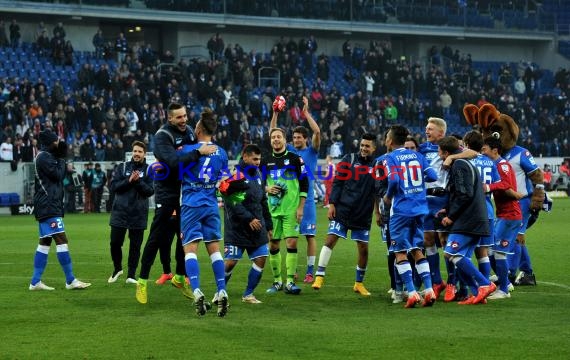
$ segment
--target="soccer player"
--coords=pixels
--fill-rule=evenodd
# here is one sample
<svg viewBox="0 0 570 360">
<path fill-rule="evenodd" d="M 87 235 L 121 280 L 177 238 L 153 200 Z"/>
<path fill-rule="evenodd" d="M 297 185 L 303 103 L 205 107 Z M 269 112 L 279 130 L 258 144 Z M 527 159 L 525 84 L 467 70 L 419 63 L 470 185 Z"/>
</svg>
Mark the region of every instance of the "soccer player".
<svg viewBox="0 0 570 360">
<path fill-rule="evenodd" d="M 429 211 L 424 220 L 424 245 L 429 266 L 431 272 L 433 289 L 437 298 L 441 292 L 445 289 L 446 284 L 442 279 L 440 269 L 440 260 L 436 242 L 439 236 L 441 247 L 448 235 L 441 229 L 436 233 L 435 215 L 439 210 L 443 208 L 449 199 L 449 195 L 445 190 L 448 180 L 448 172 L 443 167 L 443 161 L 438 155 L 438 142 L 445 137 L 447 127 L 446 123 L 443 119 L 434 117 L 429 117 L 425 132 L 427 141 L 421 144 L 418 150 L 426 159 L 430 163 L 430 167 L 436 171 L 438 175 L 437 181 L 427 184 L 427 198 Z"/>
<path fill-rule="evenodd" d="M 491 236 L 482 236 L 475 248 L 475 254 L 478 262 L 479 270 L 486 278 L 490 278 L 491 265 L 489 259 L 488 248 L 492 246 L 494 242 L 493 234 L 495 217 L 490 192 L 486 192 L 485 198 L 490 231 Z M 489 185 L 495 183 L 499 183 L 501 179 L 494 162 L 488 157 L 483 154 L 478 154 L 476 158 L 470 160 L 478 170 L 480 179 L 483 184 Z M 450 302 L 456 299 L 456 293 L 457 293 L 454 266 L 452 262 L 446 262 L 449 275 L 443 301 Z M 468 131 L 463 138 L 463 142 L 467 148 L 480 153 L 483 146 L 483 137 L 481 133 L 477 131 Z M 455 157 L 453 155 L 449 155 L 447 159 Z"/>
<path fill-rule="evenodd" d="M 237 172 L 229 179 L 222 182 L 220 188 L 224 201 L 224 241 L 225 275 L 226 286 L 230 279 L 234 268 L 246 251 L 252 263 L 248 276 L 247 285 L 242 297 L 243 302 L 253 304 L 261 303 L 253 293 L 259 282 L 269 253 L 267 245 L 271 236 L 273 226 L 267 202 L 267 197 L 263 186 L 259 167 L 261 160 L 261 150 L 256 144 L 249 144 L 243 149 L 241 159 L 237 167 Z"/>
<path fill-rule="evenodd" d="M 193 144 L 197 141 L 194 132 L 187 124 L 186 106 L 176 103 L 171 103 L 168 107 L 168 123 L 162 126 L 156 133 L 154 138 L 155 142 L 154 155 L 160 162 L 156 168 L 152 167 L 149 175 L 153 177 L 154 181 L 156 207 L 148 238 L 143 251 L 136 293 L 136 299 L 142 304 L 147 304 L 147 283 L 152 265 L 160 247 L 163 272 L 169 277 L 170 270 L 163 267 L 170 266 L 170 249 L 174 235 L 179 239 L 176 243 L 176 275 L 171 278 L 172 285 L 181 289 L 184 295 L 189 298 L 193 297 L 192 293 L 186 284 L 184 255 L 180 240 L 180 181 L 178 173 L 179 166 L 195 162 L 202 156 L 210 154 L 217 150 L 217 146 L 204 144 L 190 152 L 178 155 L 176 149 L 186 144 Z"/>
<path fill-rule="evenodd" d="M 366 133 L 361 136 L 359 153 L 346 154 L 338 165 L 331 194 L 328 212 L 329 226 L 325 243 L 321 250 L 315 280 L 311 287 L 316 290 L 321 289 L 324 283 L 325 271 L 335 246 L 339 238 L 346 239 L 349 229 L 351 233 L 351 239 L 356 242 L 358 253 L 358 262 L 356 268 L 356 277 L 353 290 L 363 296 L 370 296 L 371 294 L 363 285 L 368 259 L 368 248 L 369 234 L 375 201 L 375 179 L 372 173 L 375 162 L 374 154 L 376 150 L 375 134 Z"/>
<path fill-rule="evenodd" d="M 437 182 L 427 183 L 427 196 L 429 212 L 424 219 L 424 245 L 431 272 L 433 288 L 437 299 L 446 286 L 446 282 L 442 280 L 440 268 L 440 260 L 437 245 L 445 248 L 448 232 L 435 218 L 438 211 L 442 209 L 448 201 L 450 195 L 446 190 L 449 175 L 446 167 L 443 161 L 438 154 L 438 143 L 445 136 L 447 128 L 446 122 L 442 119 L 434 117 L 429 117 L 426 129 L 426 134 L 427 142 L 421 144 L 418 151 L 427 159 L 431 166 L 437 173 L 438 177 Z M 477 153 L 469 150 L 465 150 L 454 155 L 454 158 L 475 158 Z M 452 268 L 445 259 L 448 271 Z M 435 242 L 439 240 L 439 245 Z"/>
<path fill-rule="evenodd" d="M 83 282 L 76 278 L 72 269 L 72 263 L 68 247 L 68 242 L 63 221 L 64 211 L 63 196 L 64 198 L 63 180 L 65 176 L 66 168 L 65 160 L 67 146 L 64 142 L 60 142 L 56 134 L 49 129 L 41 132 L 39 138 L 41 149 L 34 161 L 36 175 L 34 199 L 34 215 L 39 224 L 39 242 L 34 259 L 34 270 L 28 290 L 56 290 L 42 282 L 41 278 L 46 267 L 51 243 L 53 239 L 56 245 L 57 257 L 66 277 L 66 289 L 84 289 L 92 285 L 89 283 Z"/>
<path fill-rule="evenodd" d="M 449 227 L 449 236 L 444 250 L 446 258 L 453 262 L 463 281 L 476 292 L 464 301 L 459 302 L 459 304 L 473 304 L 484 303 L 487 296 L 496 290 L 496 286 L 475 267 L 470 259 L 475 247 L 481 236 L 490 236 L 490 230 L 482 184 L 475 166 L 469 161 L 465 159 L 457 159 L 452 163 L 449 173 L 449 179 L 447 187 L 449 194 L 449 200 L 445 207 L 439 213 L 445 215 L 441 221 L 442 225 Z M 439 156 L 444 160 L 451 154 L 461 153 L 458 140 L 454 137 L 450 136 L 439 140 Z"/>
<path fill-rule="evenodd" d="M 139 261 L 144 232 L 147 226 L 149 206 L 149 197 L 154 194 L 153 182 L 147 172 L 148 166 L 145 161 L 146 145 L 140 141 L 134 141 L 132 145 L 132 160 L 117 165 L 112 176 L 110 187 L 110 191 L 115 193 L 109 224 L 111 228 L 110 241 L 110 249 L 114 270 L 108 280 L 109 283 L 114 283 L 123 274 L 122 267 L 122 247 L 127 230 L 129 231 L 129 238 L 130 242 L 126 283 L 136 284 L 136 271 Z"/>
<path fill-rule="evenodd" d="M 503 153 L 502 157 L 509 162 L 515 172 L 517 184 L 517 191 L 524 196 L 519 200 L 522 213 L 522 218 L 523 224 L 519 231 L 513 255 L 509 257 L 510 275 L 515 276 L 517 270 L 521 270 L 514 280 L 514 285 L 536 285 L 536 281 L 526 243 L 525 233 L 528 226 L 528 222 L 531 215 L 531 210 L 538 211 L 542 208 L 542 201 L 536 201 L 533 199 L 544 199 L 544 193 L 543 172 L 536 164 L 532 155 L 527 149 L 519 146 L 514 146 L 513 148 Z"/>
<path fill-rule="evenodd" d="M 497 168 L 501 178 L 500 188 L 496 183 L 488 184 L 486 190 L 493 192 L 496 207 L 497 219 L 494 234 L 494 239 L 493 250 L 496 267 L 496 272 L 498 279 L 499 288 L 487 298 L 492 299 L 502 299 L 510 297 L 509 289 L 508 268 L 507 256 L 513 254 L 517 235 L 522 225 L 522 213 L 518 199 L 523 195 L 517 192 L 516 175 L 508 161 L 501 157 L 502 147 L 500 140 L 493 137 L 490 137 L 484 140 L 484 145 L 482 149 L 483 153 L 495 162 Z"/>
<path fill-rule="evenodd" d="M 408 298 L 405 307 L 410 308 L 421 302 L 423 306 L 432 306 L 437 299 L 432 288 L 429 264 L 422 252 L 423 242 L 423 226 L 424 218 L 428 211 L 425 182 L 432 182 L 437 180 L 437 174 L 421 154 L 404 148 L 409 131 L 404 127 L 399 125 L 392 125 L 386 137 L 386 146 L 391 152 L 387 154 L 383 163 L 387 172 L 388 182 L 388 188 L 384 200 L 385 204 L 391 205 L 389 229 L 390 233 L 390 250 L 395 253 L 396 268 L 408 292 Z M 414 285 L 411 266 L 407 256 L 410 252 L 414 259 L 416 269 L 424 284 L 425 289 L 423 302 Z"/>
<path fill-rule="evenodd" d="M 297 250 L 298 224 L 303 217 L 304 208 L 308 189 L 308 181 L 304 163 L 301 157 L 286 149 L 286 135 L 284 130 L 280 128 L 271 128 L 270 133 L 270 138 L 272 149 L 272 153 L 262 160 L 262 172 L 264 173 L 266 190 L 268 194 L 268 203 L 273 223 L 273 237 L 269 243 L 269 259 L 273 275 L 273 284 L 266 293 L 275 293 L 283 289 L 283 285 L 281 271 L 282 261 L 280 253 L 280 239 L 285 239 L 287 251 L 286 260 L 286 284 L 283 291 L 287 294 L 297 295 L 302 291 L 295 283 L 295 274 L 298 261 Z"/>
<path fill-rule="evenodd" d="M 318 155 L 321 141 L 320 128 L 312 116 L 308 104 L 308 98 L 303 95 L 303 113 L 313 133 L 310 145 L 308 143 L 308 138 L 309 132 L 305 127 L 301 126 L 293 128 L 293 146 L 287 143 L 287 150 L 297 154 L 303 159 L 308 180 L 307 202 L 305 201 L 303 216 L 300 225 L 300 235 L 305 236 L 307 241 L 307 267 L 304 279 L 304 283 L 312 283 L 316 253 L 316 242 L 315 238 L 316 232 L 316 205 L 314 201 L 314 194 L 315 176 L 317 165 Z M 271 122 L 270 128 L 277 128 L 277 122 L 278 112 L 274 111 Z"/>
<path fill-rule="evenodd" d="M 228 158 L 224 149 L 218 148 L 216 152 L 204 157 L 200 157 L 198 162 L 190 164 L 181 170 L 182 182 L 181 231 L 180 235 L 185 255 L 185 267 L 193 292 L 196 313 L 200 316 L 205 314 L 208 306 L 205 301 L 205 297 L 200 288 L 200 270 L 197 257 L 198 244 L 204 242 L 212 263 L 212 267 L 217 287 L 214 299 L 218 306 L 217 313 L 219 317 L 225 316 L 228 308 L 228 298 L 224 274 L 224 262 L 219 247 L 219 242 L 221 238 L 221 222 L 216 193 L 216 185 L 223 170 L 227 170 Z M 206 108 L 202 113 L 195 129 L 198 143 L 193 145 L 184 145 L 179 152 L 184 155 L 194 152 L 203 145 L 213 145 L 211 140 L 217 129 L 217 121 L 212 110 Z"/>
</svg>

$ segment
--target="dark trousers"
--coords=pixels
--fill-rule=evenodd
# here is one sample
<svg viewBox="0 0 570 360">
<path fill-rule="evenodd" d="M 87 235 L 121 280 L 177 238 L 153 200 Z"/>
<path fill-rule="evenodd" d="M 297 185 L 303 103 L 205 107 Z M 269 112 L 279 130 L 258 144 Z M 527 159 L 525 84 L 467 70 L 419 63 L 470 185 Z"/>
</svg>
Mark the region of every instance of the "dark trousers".
<svg viewBox="0 0 570 360">
<path fill-rule="evenodd" d="M 98 187 L 100 188 L 92 188 L 91 193 L 93 210 L 94 212 L 98 213 L 102 212 L 100 210 L 102 197 L 103 191 L 103 187 Z"/>
<path fill-rule="evenodd" d="M 151 226 L 148 238 L 144 248 L 141 260 L 141 266 L 139 278 L 148 279 L 150 271 L 159 249 L 161 253 L 160 257 L 164 273 L 170 273 L 170 257 L 172 241 L 176 235 L 175 253 L 176 263 L 176 274 L 185 275 L 185 267 L 184 254 L 180 237 L 180 205 L 163 205 L 155 209 L 155 214 Z M 175 211 L 176 215 L 172 216 Z"/>
<path fill-rule="evenodd" d="M 127 276 L 134 279 L 136 276 L 136 271 L 140 256 L 140 251 L 143 240 L 144 229 L 130 229 L 119 227 L 111 226 L 110 245 L 111 256 L 114 266 L 115 273 L 122 269 L 122 248 L 127 230 L 129 231 L 129 239 L 130 243 L 129 247 L 128 268 Z"/>
</svg>

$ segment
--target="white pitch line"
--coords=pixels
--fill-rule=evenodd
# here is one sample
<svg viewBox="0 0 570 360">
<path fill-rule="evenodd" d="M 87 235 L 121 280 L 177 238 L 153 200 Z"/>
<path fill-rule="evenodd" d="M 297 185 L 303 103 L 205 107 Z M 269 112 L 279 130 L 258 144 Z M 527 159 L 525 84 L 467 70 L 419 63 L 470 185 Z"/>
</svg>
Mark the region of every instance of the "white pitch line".
<svg viewBox="0 0 570 360">
<path fill-rule="evenodd" d="M 553 282 L 537 281 L 538 284 L 541 284 L 553 286 L 563 288 L 569 290 L 570 290 L 570 286 L 562 284 L 554 283 Z"/>
</svg>

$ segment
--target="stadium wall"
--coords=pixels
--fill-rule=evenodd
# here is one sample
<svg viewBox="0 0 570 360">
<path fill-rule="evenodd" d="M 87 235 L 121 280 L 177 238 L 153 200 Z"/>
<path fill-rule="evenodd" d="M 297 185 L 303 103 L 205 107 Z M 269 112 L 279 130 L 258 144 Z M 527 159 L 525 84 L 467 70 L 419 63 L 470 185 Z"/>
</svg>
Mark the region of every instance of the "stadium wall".
<svg viewBox="0 0 570 360">
<path fill-rule="evenodd" d="M 325 31 L 318 29 L 281 29 L 255 28 L 255 26 L 242 26 L 222 27 L 202 24 L 146 22 L 134 20 L 119 20 L 100 18 L 59 16 L 55 15 L 46 15 L 43 19 L 51 36 L 51 31 L 57 22 L 62 21 L 67 33 L 67 39 L 71 40 L 76 51 L 93 51 L 92 38 L 99 27 L 103 27 L 105 37 L 113 41 L 119 31 L 138 25 L 149 30 L 143 37 L 147 42 L 150 38 L 154 49 L 160 51 L 168 49 L 175 54 L 180 46 L 198 45 L 205 46 L 210 37 L 217 32 L 221 34 L 226 45 L 238 43 L 248 52 L 253 49 L 260 52 L 269 52 L 274 44 L 278 43 L 280 36 L 292 37 L 296 40 L 314 34 L 318 43 L 318 53 L 336 56 L 341 55 L 343 42 L 349 38 L 353 46 L 358 45 L 367 49 L 370 40 L 389 40 L 392 45 L 392 52 L 395 57 L 406 56 L 414 61 L 426 59 L 429 50 L 434 44 L 440 48 L 447 44 L 463 54 L 470 53 L 475 61 L 495 61 L 516 62 L 520 60 L 536 62 L 543 68 L 554 70 L 562 66 L 567 66 L 567 60 L 558 54 L 554 38 L 550 40 L 538 39 L 496 39 L 492 38 L 482 39 L 458 37 L 385 34 L 379 33 L 356 33 L 336 31 Z M 22 29 L 22 41 L 33 42 L 36 29 L 39 22 L 37 17 L 21 14 L 14 14 Z M 4 18 L 8 22 L 12 15 L 5 14 Z"/>
</svg>

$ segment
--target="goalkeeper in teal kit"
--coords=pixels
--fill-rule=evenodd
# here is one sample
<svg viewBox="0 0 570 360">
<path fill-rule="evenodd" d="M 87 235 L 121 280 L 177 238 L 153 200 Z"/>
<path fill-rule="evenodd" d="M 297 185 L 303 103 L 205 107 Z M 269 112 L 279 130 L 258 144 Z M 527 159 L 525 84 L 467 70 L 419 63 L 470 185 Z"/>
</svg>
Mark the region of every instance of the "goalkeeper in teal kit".
<svg viewBox="0 0 570 360">
<path fill-rule="evenodd" d="M 273 284 L 266 292 L 275 293 L 283 289 L 285 293 L 296 295 L 300 293 L 301 289 L 295 285 L 294 278 L 298 261 L 297 246 L 297 240 L 299 233 L 298 226 L 303 216 L 303 212 L 308 189 L 308 180 L 305 171 L 305 166 L 301 157 L 291 152 L 286 149 L 286 134 L 281 128 L 272 128 L 270 132 L 272 151 L 271 155 L 263 158 L 261 170 L 263 174 L 268 195 L 268 203 L 273 223 L 273 238 L 269 244 L 270 255 L 269 260 L 273 274 Z M 286 260 L 286 282 L 284 287 L 281 272 L 282 263 L 280 251 L 280 239 L 285 239 L 287 251 Z"/>
</svg>

